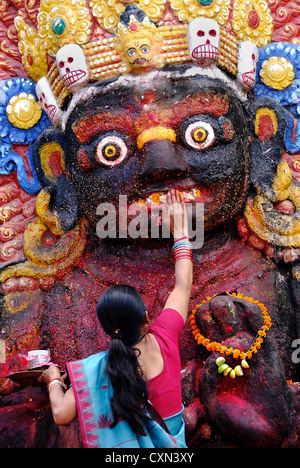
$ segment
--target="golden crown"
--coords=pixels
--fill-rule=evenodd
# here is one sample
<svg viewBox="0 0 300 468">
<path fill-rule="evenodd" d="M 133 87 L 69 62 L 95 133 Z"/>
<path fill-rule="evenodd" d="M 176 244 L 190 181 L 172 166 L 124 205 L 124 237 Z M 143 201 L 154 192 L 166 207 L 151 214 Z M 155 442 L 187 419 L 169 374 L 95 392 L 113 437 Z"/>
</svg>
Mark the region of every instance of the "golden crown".
<svg viewBox="0 0 300 468">
<path fill-rule="evenodd" d="M 146 0 L 129 1 L 123 0 L 86 0 L 56 0 L 41 0 L 37 16 L 37 29 L 30 26 L 19 16 L 15 18 L 15 25 L 18 32 L 19 49 L 24 67 L 29 76 L 41 86 L 36 90 L 43 106 L 52 120 L 51 105 L 42 102 L 45 94 L 51 94 L 59 108 L 63 107 L 66 99 L 88 83 L 106 80 L 130 73 L 139 74 L 151 69 L 158 69 L 165 66 L 193 63 L 203 68 L 211 68 L 216 66 L 247 89 L 253 88 L 255 81 L 255 67 L 258 56 L 257 48 L 267 44 L 272 40 L 273 20 L 267 1 L 263 0 L 254 0 L 234 1 L 231 7 L 230 0 Z M 240 62 L 246 63 L 248 70 L 239 72 Z M 241 48 L 248 44 L 248 49 Z"/>
</svg>

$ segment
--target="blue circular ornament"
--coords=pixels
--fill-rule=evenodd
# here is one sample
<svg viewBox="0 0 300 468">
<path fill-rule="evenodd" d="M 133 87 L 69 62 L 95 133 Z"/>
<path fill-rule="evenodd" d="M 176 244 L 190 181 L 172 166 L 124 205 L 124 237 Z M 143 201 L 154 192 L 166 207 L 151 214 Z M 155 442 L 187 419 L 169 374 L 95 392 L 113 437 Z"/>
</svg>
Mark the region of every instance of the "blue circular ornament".
<svg viewBox="0 0 300 468">
<path fill-rule="evenodd" d="M 208 6 L 212 4 L 214 0 L 198 0 L 199 3 L 203 6 Z"/>
<path fill-rule="evenodd" d="M 52 22 L 52 30 L 55 35 L 62 35 L 65 30 L 66 26 L 65 21 L 61 18 L 55 18 Z"/>
</svg>

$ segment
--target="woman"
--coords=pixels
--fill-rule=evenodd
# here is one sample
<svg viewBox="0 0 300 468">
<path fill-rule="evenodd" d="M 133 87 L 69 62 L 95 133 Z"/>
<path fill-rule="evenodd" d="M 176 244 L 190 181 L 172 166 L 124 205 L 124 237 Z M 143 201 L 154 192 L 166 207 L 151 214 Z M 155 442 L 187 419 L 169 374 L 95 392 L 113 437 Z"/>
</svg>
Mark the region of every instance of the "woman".
<svg viewBox="0 0 300 468">
<path fill-rule="evenodd" d="M 185 447 L 182 411 L 179 350 L 178 339 L 187 317 L 192 283 L 192 252 L 188 237 L 187 216 L 183 197 L 178 190 L 172 189 L 167 195 L 166 209 L 163 215 L 163 221 L 169 220 L 169 227 L 174 239 L 173 251 L 175 264 L 175 287 L 168 297 L 163 311 L 149 328 L 148 317 L 144 303 L 138 292 L 130 286 L 122 285 L 111 287 L 103 294 L 97 305 L 97 315 L 104 330 L 112 339 L 108 352 L 99 353 L 81 361 L 66 364 L 72 385 L 66 392 L 58 369 L 52 365 L 39 378 L 47 384 L 52 412 L 55 422 L 60 425 L 67 425 L 79 415 L 84 444 L 87 447 Z"/>
</svg>

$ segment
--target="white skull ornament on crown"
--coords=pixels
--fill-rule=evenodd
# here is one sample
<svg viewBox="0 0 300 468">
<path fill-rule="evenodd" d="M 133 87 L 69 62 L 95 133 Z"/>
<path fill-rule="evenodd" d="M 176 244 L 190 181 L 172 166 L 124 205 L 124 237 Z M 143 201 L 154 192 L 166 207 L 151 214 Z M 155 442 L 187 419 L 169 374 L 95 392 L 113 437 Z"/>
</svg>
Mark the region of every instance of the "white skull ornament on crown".
<svg viewBox="0 0 300 468">
<path fill-rule="evenodd" d="M 62 116 L 62 112 L 58 105 L 54 95 L 53 94 L 51 87 L 46 77 L 43 77 L 37 82 L 36 87 L 36 93 L 44 111 L 46 112 L 51 122 L 55 125 L 59 125 L 61 121 Z"/>
<path fill-rule="evenodd" d="M 199 17 L 189 22 L 187 29 L 187 33 L 189 45 L 190 55 L 193 61 L 202 66 L 215 65 L 219 58 L 220 38 L 220 29 L 218 23 L 211 19 L 203 17 Z"/>
<path fill-rule="evenodd" d="M 258 51 L 257 46 L 253 43 L 249 41 L 239 42 L 238 57 L 238 68 L 237 79 L 245 88 L 250 89 L 254 88 L 256 77 L 256 70 L 258 58 Z"/>
<path fill-rule="evenodd" d="M 83 51 L 79 45 L 73 44 L 69 44 L 59 49 L 56 55 L 56 63 L 61 77 L 65 86 L 69 91 L 73 92 L 78 90 L 85 85 L 89 78 L 88 68 L 85 56 Z"/>
</svg>

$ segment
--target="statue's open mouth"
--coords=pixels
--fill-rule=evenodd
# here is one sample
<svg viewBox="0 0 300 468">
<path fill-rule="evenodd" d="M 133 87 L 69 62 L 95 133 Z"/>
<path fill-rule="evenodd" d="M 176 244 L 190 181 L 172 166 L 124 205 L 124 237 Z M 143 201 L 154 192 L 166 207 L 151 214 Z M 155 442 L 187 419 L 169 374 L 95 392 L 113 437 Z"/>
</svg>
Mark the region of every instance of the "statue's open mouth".
<svg viewBox="0 0 300 468">
<path fill-rule="evenodd" d="M 147 194 L 143 197 L 139 198 L 136 203 L 140 208 L 145 207 L 154 207 L 155 205 L 159 205 L 167 202 L 167 191 L 154 191 L 153 193 Z M 196 202 L 200 202 L 201 196 L 201 190 L 195 187 L 191 189 L 184 189 L 180 190 L 184 197 L 184 202 L 187 203 Z"/>
</svg>

